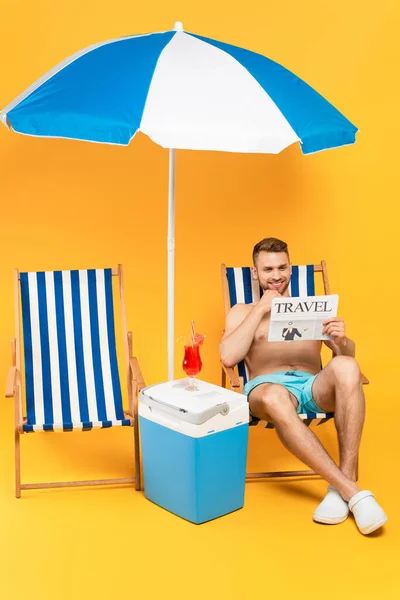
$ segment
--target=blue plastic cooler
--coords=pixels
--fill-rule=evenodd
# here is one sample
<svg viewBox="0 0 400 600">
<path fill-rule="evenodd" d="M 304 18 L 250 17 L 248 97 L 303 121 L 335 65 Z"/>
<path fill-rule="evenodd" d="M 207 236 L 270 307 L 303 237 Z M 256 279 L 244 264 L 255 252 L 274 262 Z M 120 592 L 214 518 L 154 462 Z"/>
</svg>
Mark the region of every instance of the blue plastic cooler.
<svg viewBox="0 0 400 600">
<path fill-rule="evenodd" d="M 154 385 L 146 388 L 140 394 L 139 409 L 145 496 L 151 501 L 177 515 L 197 524 L 214 519 L 243 507 L 246 469 L 249 412 L 246 397 L 212 384 L 197 380 L 199 390 L 195 392 L 185 390 L 188 380 L 183 379 Z"/>
</svg>

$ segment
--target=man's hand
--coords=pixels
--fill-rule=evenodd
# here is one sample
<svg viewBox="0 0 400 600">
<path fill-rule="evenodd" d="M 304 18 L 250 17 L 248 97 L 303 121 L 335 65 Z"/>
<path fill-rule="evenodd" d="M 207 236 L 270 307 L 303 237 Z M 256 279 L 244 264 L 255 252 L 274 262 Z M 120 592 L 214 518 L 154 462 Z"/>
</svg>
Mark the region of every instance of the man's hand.
<svg viewBox="0 0 400 600">
<path fill-rule="evenodd" d="M 333 338 L 333 342 L 339 347 L 345 347 L 347 344 L 347 338 L 345 334 L 345 324 L 343 319 L 337 317 L 333 317 L 323 322 L 323 324 L 325 327 L 321 333 L 329 335 Z"/>
<path fill-rule="evenodd" d="M 280 293 L 278 291 L 274 290 L 265 290 L 262 296 L 258 302 L 258 304 L 262 309 L 264 314 L 266 314 L 271 311 L 272 300 L 275 298 L 279 298 L 282 297 Z"/>
</svg>

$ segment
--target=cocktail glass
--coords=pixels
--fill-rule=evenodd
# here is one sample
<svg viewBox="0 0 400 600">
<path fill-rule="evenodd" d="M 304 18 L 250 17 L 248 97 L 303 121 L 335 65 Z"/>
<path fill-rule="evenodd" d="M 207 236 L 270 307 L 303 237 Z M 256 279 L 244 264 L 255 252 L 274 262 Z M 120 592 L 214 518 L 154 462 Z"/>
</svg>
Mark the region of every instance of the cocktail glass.
<svg viewBox="0 0 400 600">
<path fill-rule="evenodd" d="M 185 389 L 189 391 L 196 391 L 199 389 L 196 383 L 195 376 L 199 374 L 202 367 L 202 363 L 200 355 L 200 346 L 197 344 L 193 345 L 184 345 L 184 357 L 182 365 L 183 369 L 189 378 L 189 384 Z"/>
</svg>

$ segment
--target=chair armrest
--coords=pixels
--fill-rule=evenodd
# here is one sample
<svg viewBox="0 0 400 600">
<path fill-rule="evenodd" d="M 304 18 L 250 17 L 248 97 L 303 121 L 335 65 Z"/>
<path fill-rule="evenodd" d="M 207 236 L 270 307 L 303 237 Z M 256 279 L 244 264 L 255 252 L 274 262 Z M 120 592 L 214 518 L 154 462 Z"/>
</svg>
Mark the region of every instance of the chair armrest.
<svg viewBox="0 0 400 600">
<path fill-rule="evenodd" d="M 132 378 L 132 380 L 136 381 L 136 382 L 138 386 L 138 391 L 140 391 L 144 388 L 146 387 L 145 384 L 138 361 L 136 357 L 131 357 L 130 360 L 130 367 Z"/>
<path fill-rule="evenodd" d="M 221 365 L 228 378 L 231 388 L 240 393 L 243 393 L 243 378 L 237 376 L 235 372 L 233 367 L 226 367 L 221 361 Z"/>
<path fill-rule="evenodd" d="M 362 373 L 361 374 L 361 381 L 362 385 L 366 385 L 369 384 L 369 381 L 367 377 Z"/>
<path fill-rule="evenodd" d="M 18 371 L 16 366 L 13 366 L 9 368 L 6 384 L 6 388 L 5 395 L 8 399 L 14 397 L 16 384 L 17 380 Z"/>
</svg>

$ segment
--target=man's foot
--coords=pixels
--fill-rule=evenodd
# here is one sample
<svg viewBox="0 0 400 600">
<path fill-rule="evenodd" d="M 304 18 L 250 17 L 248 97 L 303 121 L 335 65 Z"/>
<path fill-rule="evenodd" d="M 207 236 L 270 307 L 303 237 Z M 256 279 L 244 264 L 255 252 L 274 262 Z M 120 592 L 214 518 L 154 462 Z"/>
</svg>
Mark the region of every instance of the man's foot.
<svg viewBox="0 0 400 600">
<path fill-rule="evenodd" d="M 329 485 L 327 494 L 323 500 L 314 512 L 313 519 L 318 522 L 326 524 L 338 524 L 346 520 L 349 513 L 349 509 L 348 505 L 333 485 Z"/>
<path fill-rule="evenodd" d="M 355 517 L 356 523 L 361 533 L 365 535 L 369 534 L 381 527 L 387 522 L 388 518 L 383 510 L 376 501 L 371 491 L 364 490 L 359 492 L 352 497 L 349 502 L 349 508 Z"/>
</svg>

